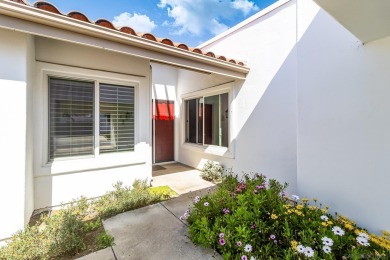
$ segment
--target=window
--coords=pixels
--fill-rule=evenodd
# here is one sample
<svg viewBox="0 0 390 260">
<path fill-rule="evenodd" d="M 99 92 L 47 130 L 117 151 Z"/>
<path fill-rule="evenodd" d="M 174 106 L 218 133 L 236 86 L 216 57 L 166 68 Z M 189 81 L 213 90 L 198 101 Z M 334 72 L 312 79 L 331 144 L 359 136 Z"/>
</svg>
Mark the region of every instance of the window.
<svg viewBox="0 0 390 260">
<path fill-rule="evenodd" d="M 229 109 L 228 106 L 228 93 L 224 93 L 217 95 L 209 96 L 186 100 L 185 104 L 186 108 L 186 142 L 205 145 L 212 145 L 228 147 L 228 113 Z"/>
<path fill-rule="evenodd" d="M 50 100 L 49 119 L 50 159 L 62 157 L 93 154 L 93 135 L 94 127 L 93 123 L 94 113 L 94 82 L 83 82 L 79 81 L 50 78 L 49 81 L 50 88 L 49 92 Z"/>
<path fill-rule="evenodd" d="M 100 84 L 100 153 L 126 151 L 134 151 L 134 90 L 133 88 L 104 84 Z"/>
<path fill-rule="evenodd" d="M 134 151 L 134 87 L 128 87 L 113 85 L 91 81 L 82 81 L 49 77 L 49 159 L 51 160 L 56 158 L 89 155 L 94 155 L 95 140 L 98 140 L 97 144 L 100 153 L 127 151 Z M 95 93 L 99 86 L 99 99 L 95 101 Z M 99 127 L 99 135 L 98 139 L 95 136 L 95 127 Z M 95 109 L 95 102 L 98 102 L 98 110 Z"/>
</svg>

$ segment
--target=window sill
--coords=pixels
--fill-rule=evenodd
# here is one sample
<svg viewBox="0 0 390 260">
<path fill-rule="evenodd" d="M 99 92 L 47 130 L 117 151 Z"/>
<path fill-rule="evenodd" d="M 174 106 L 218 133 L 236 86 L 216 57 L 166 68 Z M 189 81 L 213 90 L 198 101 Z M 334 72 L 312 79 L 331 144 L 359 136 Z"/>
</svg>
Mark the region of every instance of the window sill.
<svg viewBox="0 0 390 260">
<path fill-rule="evenodd" d="M 196 152 L 202 153 L 219 156 L 222 157 L 234 159 L 234 156 L 229 149 L 230 148 L 211 145 L 204 145 L 206 146 L 196 144 L 188 143 L 183 143 L 182 146 L 183 148 Z"/>
<path fill-rule="evenodd" d="M 44 176 L 48 176 L 66 174 L 80 172 L 91 171 L 95 171 L 112 168 L 129 166 L 134 165 L 145 164 L 147 160 L 143 151 L 137 151 L 135 152 L 126 152 L 116 153 L 100 154 L 99 156 L 67 158 L 60 159 L 48 162 L 43 164 L 36 172 L 35 177 Z"/>
</svg>

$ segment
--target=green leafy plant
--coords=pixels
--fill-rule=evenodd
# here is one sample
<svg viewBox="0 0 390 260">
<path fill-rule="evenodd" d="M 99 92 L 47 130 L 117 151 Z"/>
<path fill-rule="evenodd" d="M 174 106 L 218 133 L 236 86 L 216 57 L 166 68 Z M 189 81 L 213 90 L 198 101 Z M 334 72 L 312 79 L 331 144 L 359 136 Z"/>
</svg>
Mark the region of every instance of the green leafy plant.
<svg viewBox="0 0 390 260">
<path fill-rule="evenodd" d="M 102 222 L 100 217 L 99 217 L 94 220 L 92 220 L 84 222 L 84 227 L 83 227 L 85 232 L 90 232 L 96 230 L 102 226 Z"/>
<path fill-rule="evenodd" d="M 51 216 L 44 216 L 32 227 L 27 226 L 24 230 L 18 231 L 9 242 L 7 246 L 0 249 L 0 259 L 49 259 L 65 255 L 70 256 L 75 254 L 84 248 L 84 243 L 82 237 L 83 223 L 80 215 L 76 214 L 73 208 L 70 206 L 58 212 L 58 214 Z"/>
<path fill-rule="evenodd" d="M 134 182 L 133 187 L 129 187 L 123 186 L 123 183 L 119 182 L 114 185 L 115 190 L 107 193 L 94 203 L 94 207 L 98 215 L 104 218 L 108 217 L 127 211 L 148 205 L 156 202 L 161 201 L 161 194 L 150 191 L 145 181 L 138 180 Z"/>
<path fill-rule="evenodd" d="M 223 181 L 216 192 L 202 197 L 195 197 L 193 210 L 185 212 L 189 226 L 190 239 L 196 244 L 215 249 L 226 259 L 305 259 L 309 258 L 320 259 L 355 259 L 368 258 L 385 259 L 390 257 L 390 234 L 385 232 L 380 236 L 370 234 L 365 230 L 357 227 L 355 223 L 343 216 L 328 214 L 328 207 L 323 207 L 315 198 L 311 205 L 306 197 L 301 200 L 295 194 L 291 200 L 284 194 L 287 184 L 281 184 L 275 180 L 267 180 L 265 176 L 256 174 L 253 179 L 246 175 L 239 181 L 236 176 L 228 175 Z"/>
<path fill-rule="evenodd" d="M 161 186 L 157 187 L 153 187 L 149 188 L 149 192 L 153 195 L 155 195 L 159 196 L 160 200 L 164 200 L 169 199 L 178 195 L 175 191 L 174 191 L 168 186 Z"/>
<path fill-rule="evenodd" d="M 124 186 L 119 182 L 114 185 L 114 190 L 109 192 L 100 198 L 93 200 L 88 200 L 84 197 L 71 202 L 52 214 L 43 214 L 41 218 L 32 226 L 28 226 L 14 234 L 8 243 L 6 247 L 0 247 L 0 259 L 51 259 L 66 256 L 73 256 L 86 248 L 85 241 L 84 241 L 86 233 L 98 230 L 102 225 L 101 218 L 112 216 L 119 213 L 151 204 L 173 196 L 174 192 L 168 187 L 150 189 L 145 181 L 141 180 L 136 180 L 131 188 Z M 104 248 L 113 244 L 114 239 L 108 233 L 103 233 L 97 238 L 98 248 Z"/>
<path fill-rule="evenodd" d="M 99 235 L 98 238 L 98 249 L 102 249 L 115 245 L 114 240 L 114 239 L 106 230 L 105 232 Z"/>
<path fill-rule="evenodd" d="M 222 179 L 222 175 L 224 170 L 222 166 L 219 164 L 211 161 L 207 161 L 204 165 L 201 172 L 201 177 L 206 180 L 214 182 L 220 182 Z"/>
</svg>

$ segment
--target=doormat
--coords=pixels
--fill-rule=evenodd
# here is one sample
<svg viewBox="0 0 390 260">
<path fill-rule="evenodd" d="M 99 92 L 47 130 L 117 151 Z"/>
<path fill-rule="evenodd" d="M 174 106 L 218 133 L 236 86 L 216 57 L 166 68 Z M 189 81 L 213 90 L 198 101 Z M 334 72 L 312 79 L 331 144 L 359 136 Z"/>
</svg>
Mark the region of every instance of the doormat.
<svg viewBox="0 0 390 260">
<path fill-rule="evenodd" d="M 166 168 L 160 165 L 153 165 L 152 167 L 152 171 L 154 171 L 165 170 Z"/>
</svg>

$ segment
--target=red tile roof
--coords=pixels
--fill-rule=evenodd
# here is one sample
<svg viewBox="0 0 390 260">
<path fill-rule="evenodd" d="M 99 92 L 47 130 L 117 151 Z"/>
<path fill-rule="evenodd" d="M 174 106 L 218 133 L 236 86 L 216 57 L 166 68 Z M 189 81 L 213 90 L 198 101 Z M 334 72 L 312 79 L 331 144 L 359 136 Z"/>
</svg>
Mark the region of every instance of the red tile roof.
<svg viewBox="0 0 390 260">
<path fill-rule="evenodd" d="M 245 66 L 243 62 L 232 59 L 228 59 L 224 56 L 219 56 L 211 52 L 204 52 L 198 48 L 189 48 L 186 44 L 182 43 L 174 43 L 171 39 L 165 38 L 156 38 L 153 34 L 149 33 L 137 33 L 130 27 L 125 26 L 118 29 L 109 21 L 104 19 L 99 19 L 94 22 L 90 21 L 87 16 L 80 12 L 76 11 L 69 12 L 67 15 L 62 13 L 52 4 L 48 2 L 38 1 L 33 6 L 33 7 L 46 11 L 60 15 L 67 16 L 74 19 L 89 23 L 98 25 L 100 26 L 127 34 L 147 39 L 151 41 L 157 42 L 177 48 L 182 49 L 187 51 L 214 58 L 224 61 L 243 66 Z M 10 0 L 10 1 L 30 6 L 30 5 L 23 0 Z"/>
</svg>

